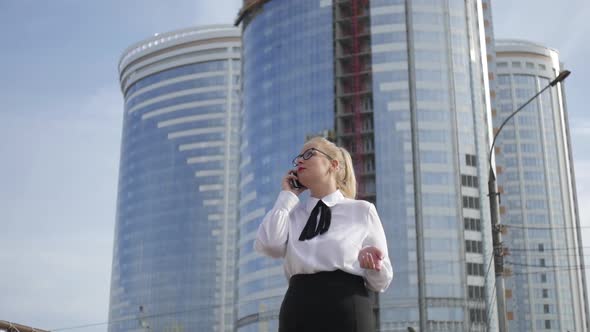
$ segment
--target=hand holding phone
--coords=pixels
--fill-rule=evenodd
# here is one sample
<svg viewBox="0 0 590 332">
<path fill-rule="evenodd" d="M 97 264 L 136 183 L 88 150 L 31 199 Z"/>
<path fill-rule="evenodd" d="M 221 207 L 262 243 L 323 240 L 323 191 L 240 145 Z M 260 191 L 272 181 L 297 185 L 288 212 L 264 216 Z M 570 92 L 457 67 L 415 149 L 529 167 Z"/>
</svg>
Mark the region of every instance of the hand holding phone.
<svg viewBox="0 0 590 332">
<path fill-rule="evenodd" d="M 287 172 L 282 181 L 282 190 L 289 191 L 293 192 L 294 194 L 298 195 L 308 189 L 297 180 L 297 173 L 293 170 L 291 170 Z"/>
<path fill-rule="evenodd" d="M 303 185 L 295 178 L 290 180 L 291 187 L 296 188 L 294 189 L 299 189 L 303 187 Z M 295 176 L 297 176 L 297 175 L 296 171 L 291 171 L 291 174 Z"/>
</svg>

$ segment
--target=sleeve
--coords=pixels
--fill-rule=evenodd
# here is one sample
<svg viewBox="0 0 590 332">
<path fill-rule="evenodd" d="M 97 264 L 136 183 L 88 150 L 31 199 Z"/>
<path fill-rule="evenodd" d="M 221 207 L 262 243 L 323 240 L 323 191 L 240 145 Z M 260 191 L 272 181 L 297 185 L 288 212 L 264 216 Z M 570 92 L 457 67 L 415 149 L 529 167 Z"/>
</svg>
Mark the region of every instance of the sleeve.
<svg viewBox="0 0 590 332">
<path fill-rule="evenodd" d="M 384 255 L 381 265 L 381 271 L 371 270 L 365 270 L 365 277 L 368 289 L 378 292 L 384 292 L 388 287 L 393 278 L 393 272 L 392 265 L 389 258 L 385 234 L 381 222 L 374 205 L 370 204 L 368 215 L 368 232 L 366 237 L 363 242 L 363 248 L 373 246 L 379 249 Z"/>
<path fill-rule="evenodd" d="M 258 252 L 274 258 L 284 257 L 286 252 L 290 215 L 291 210 L 298 204 L 299 200 L 295 194 L 289 191 L 282 191 L 279 195 L 274 206 L 265 216 L 258 229 L 254 245 L 254 249 Z"/>
</svg>

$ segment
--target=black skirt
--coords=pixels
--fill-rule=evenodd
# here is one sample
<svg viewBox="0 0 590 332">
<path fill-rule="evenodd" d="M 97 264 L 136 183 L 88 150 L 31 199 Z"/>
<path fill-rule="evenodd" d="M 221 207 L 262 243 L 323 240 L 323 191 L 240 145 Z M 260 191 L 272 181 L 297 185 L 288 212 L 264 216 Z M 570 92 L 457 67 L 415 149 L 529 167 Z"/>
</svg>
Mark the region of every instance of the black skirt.
<svg viewBox="0 0 590 332">
<path fill-rule="evenodd" d="M 373 297 L 366 288 L 362 277 L 338 270 L 329 272 L 321 272 L 313 274 L 300 274 L 292 276 L 289 281 L 289 286 L 282 303 L 279 316 L 279 332 L 332 332 L 375 332 L 375 318 L 373 308 Z"/>
</svg>

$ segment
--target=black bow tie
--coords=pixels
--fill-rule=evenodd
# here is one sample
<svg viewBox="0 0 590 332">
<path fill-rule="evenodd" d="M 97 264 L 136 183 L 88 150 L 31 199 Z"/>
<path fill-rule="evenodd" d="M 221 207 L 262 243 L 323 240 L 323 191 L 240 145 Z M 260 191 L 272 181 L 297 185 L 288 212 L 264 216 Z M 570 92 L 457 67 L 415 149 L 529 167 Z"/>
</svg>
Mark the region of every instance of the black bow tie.
<svg viewBox="0 0 590 332">
<path fill-rule="evenodd" d="M 308 220 L 300 235 L 299 240 L 304 241 L 312 238 L 319 234 L 323 234 L 329 229 L 331 221 L 331 211 L 329 207 L 320 199 L 312 211 Z M 320 215 L 319 222 L 319 226 L 318 223 L 318 214 Z"/>
</svg>

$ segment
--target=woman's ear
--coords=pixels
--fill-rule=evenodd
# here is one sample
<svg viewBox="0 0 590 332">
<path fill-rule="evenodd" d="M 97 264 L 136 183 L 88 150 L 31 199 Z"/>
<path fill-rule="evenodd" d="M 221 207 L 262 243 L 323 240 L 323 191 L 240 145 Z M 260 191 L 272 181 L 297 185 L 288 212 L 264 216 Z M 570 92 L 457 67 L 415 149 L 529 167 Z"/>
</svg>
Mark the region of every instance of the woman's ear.
<svg viewBox="0 0 590 332">
<path fill-rule="evenodd" d="M 331 162 L 333 167 L 336 172 L 340 170 L 340 163 L 337 159 L 333 159 Z"/>
</svg>

